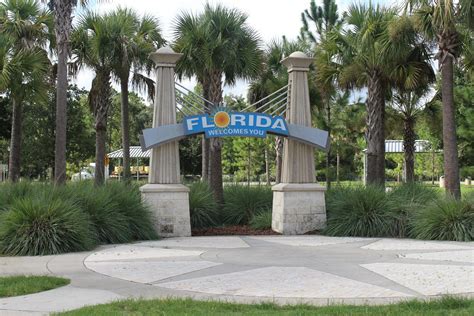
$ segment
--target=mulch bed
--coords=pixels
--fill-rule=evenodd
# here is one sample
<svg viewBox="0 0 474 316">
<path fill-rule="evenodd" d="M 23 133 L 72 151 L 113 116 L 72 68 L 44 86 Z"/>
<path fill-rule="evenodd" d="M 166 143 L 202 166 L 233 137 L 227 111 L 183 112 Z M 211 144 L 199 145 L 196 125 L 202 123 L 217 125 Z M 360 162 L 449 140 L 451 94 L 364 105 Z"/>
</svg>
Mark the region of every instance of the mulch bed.
<svg viewBox="0 0 474 316">
<path fill-rule="evenodd" d="M 216 227 L 201 229 L 192 229 L 192 236 L 209 236 L 232 235 L 280 235 L 280 234 L 270 229 L 254 229 L 249 226 L 243 225 L 239 226 L 232 226 Z"/>
</svg>

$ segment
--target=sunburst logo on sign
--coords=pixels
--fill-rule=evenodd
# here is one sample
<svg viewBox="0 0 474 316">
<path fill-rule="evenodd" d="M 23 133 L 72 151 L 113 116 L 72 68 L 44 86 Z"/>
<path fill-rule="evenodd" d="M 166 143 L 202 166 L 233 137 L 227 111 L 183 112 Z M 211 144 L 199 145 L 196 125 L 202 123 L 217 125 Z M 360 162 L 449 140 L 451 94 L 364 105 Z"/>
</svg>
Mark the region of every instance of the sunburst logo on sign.
<svg viewBox="0 0 474 316">
<path fill-rule="evenodd" d="M 214 114 L 213 118 L 215 126 L 219 128 L 226 128 L 230 123 L 230 116 L 228 112 L 224 109 L 220 108 L 218 108 L 216 112 Z"/>
</svg>

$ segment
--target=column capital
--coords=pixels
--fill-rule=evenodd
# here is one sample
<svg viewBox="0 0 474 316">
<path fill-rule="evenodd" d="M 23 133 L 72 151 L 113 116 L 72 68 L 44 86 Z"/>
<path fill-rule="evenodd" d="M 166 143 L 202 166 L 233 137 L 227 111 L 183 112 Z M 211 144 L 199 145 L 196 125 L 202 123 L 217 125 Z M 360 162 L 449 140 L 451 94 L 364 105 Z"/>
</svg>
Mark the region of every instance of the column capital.
<svg viewBox="0 0 474 316">
<path fill-rule="evenodd" d="M 168 67 L 174 67 L 176 63 L 181 57 L 184 54 L 174 52 L 171 47 L 167 46 L 159 48 L 156 52 L 149 54 L 149 58 L 154 61 L 157 66 Z"/>
<path fill-rule="evenodd" d="M 304 53 L 300 51 L 296 51 L 291 54 L 287 57 L 282 60 L 280 62 L 288 68 L 288 72 L 297 71 L 302 71 L 306 72 L 309 71 L 309 67 L 312 62 L 313 62 L 314 58 L 309 57 Z"/>
</svg>

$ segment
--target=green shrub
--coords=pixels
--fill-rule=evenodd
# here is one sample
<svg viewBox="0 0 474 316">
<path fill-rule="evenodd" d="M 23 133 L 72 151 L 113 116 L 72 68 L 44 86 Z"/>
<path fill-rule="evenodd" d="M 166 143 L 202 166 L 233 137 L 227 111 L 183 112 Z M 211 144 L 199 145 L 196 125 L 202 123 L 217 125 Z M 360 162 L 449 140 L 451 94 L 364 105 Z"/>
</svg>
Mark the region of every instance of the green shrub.
<svg viewBox="0 0 474 316">
<path fill-rule="evenodd" d="M 410 232 L 413 237 L 420 239 L 441 240 L 470 241 L 474 241 L 474 204 L 470 199 L 456 200 L 452 198 L 446 198 L 440 199 L 416 211 L 411 221 Z"/>
<path fill-rule="evenodd" d="M 413 215 L 413 212 L 437 199 L 439 196 L 435 189 L 419 184 L 413 183 L 411 184 L 405 184 L 396 187 L 386 195 L 392 205 L 386 210 L 392 213 L 390 215 L 393 219 L 391 236 L 400 237 L 407 237 L 409 216 Z"/>
<path fill-rule="evenodd" d="M 253 216 L 252 220 L 250 222 L 250 226 L 255 229 L 267 229 L 271 228 L 272 224 L 272 211 L 273 210 L 270 209 L 262 211 L 261 212 Z"/>
<path fill-rule="evenodd" d="M 325 234 L 335 236 L 384 237 L 394 235 L 393 224 L 394 219 L 392 213 L 394 212 L 393 205 L 387 198 L 383 188 L 372 186 L 354 186 L 352 187 L 336 187 L 328 191 L 326 204 L 328 220 L 326 229 L 324 230 Z"/>
<path fill-rule="evenodd" d="M 0 206 L 4 211 L 0 220 L 0 250 L 6 254 L 19 255 L 29 255 L 52 254 L 89 249 L 99 242 L 104 243 L 119 243 L 137 240 L 144 240 L 157 238 L 152 222 L 152 217 L 149 209 L 141 200 L 141 196 L 137 186 L 111 182 L 101 187 L 94 186 L 92 182 L 86 181 L 78 183 L 71 183 L 61 187 L 57 187 L 47 184 L 25 182 L 13 184 L 5 184 L 0 186 Z"/>
<path fill-rule="evenodd" d="M 474 166 L 465 166 L 461 168 L 460 169 L 460 176 L 461 178 L 465 178 L 470 177 L 474 179 Z"/>
<path fill-rule="evenodd" d="M 147 205 L 142 202 L 141 195 L 139 189 L 139 185 L 131 183 L 127 185 L 128 184 L 117 182 L 109 182 L 102 188 L 110 194 L 111 199 L 116 202 L 117 205 L 116 212 L 123 215 L 128 223 L 131 237 L 134 240 L 150 240 L 157 239 L 158 237 L 153 225 L 153 217 L 151 212 Z"/>
<path fill-rule="evenodd" d="M 129 227 L 128 219 L 123 213 L 119 211 L 119 206 L 116 199 L 112 196 L 106 187 L 95 187 L 91 184 L 78 183 L 65 186 L 65 196 L 76 202 L 80 209 L 88 214 L 95 228 L 98 240 L 102 243 L 124 243 L 132 240 L 132 234 Z"/>
<path fill-rule="evenodd" d="M 75 251 L 90 250 L 95 246 L 94 235 L 94 229 L 88 215 L 80 210 L 75 203 L 67 199 L 61 200 L 40 192 L 38 193 L 30 193 L 28 197 L 23 197 L 13 202 L 9 208 L 2 216 L 0 230 L 0 248 L 3 253 L 9 255 L 49 255 Z"/>
<path fill-rule="evenodd" d="M 213 194 L 208 184 L 204 182 L 196 182 L 190 185 L 189 201 L 190 205 L 191 226 L 194 228 L 203 228 L 215 226 L 219 223 L 219 215 L 217 211 L 217 205 L 213 196 Z"/>
<path fill-rule="evenodd" d="M 255 215 L 266 209 L 271 209 L 272 205 L 272 192 L 270 187 L 264 186 L 252 186 L 234 185 L 224 186 L 224 199 L 223 214 L 225 223 L 233 225 L 243 225 L 248 224 L 253 217 Z"/>
</svg>

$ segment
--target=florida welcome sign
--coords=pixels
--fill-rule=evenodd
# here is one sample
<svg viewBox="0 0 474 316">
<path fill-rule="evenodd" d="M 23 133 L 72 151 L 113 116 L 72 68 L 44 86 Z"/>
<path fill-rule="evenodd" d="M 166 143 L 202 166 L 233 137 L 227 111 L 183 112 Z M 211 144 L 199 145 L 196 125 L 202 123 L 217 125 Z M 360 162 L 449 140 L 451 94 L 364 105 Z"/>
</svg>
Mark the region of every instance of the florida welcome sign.
<svg viewBox="0 0 474 316">
<path fill-rule="evenodd" d="M 185 117 L 183 121 L 186 135 L 190 135 L 200 133 L 204 133 L 207 138 L 216 137 L 234 136 L 253 137 L 266 137 L 267 132 L 278 135 L 288 136 L 288 128 L 285 119 L 280 116 L 272 116 L 263 113 L 241 112 L 228 112 L 222 109 L 218 109 L 214 115 L 202 114 Z"/>
<path fill-rule="evenodd" d="M 144 129 L 140 140 L 143 151 L 154 147 L 172 141 L 178 140 L 187 136 L 198 134 L 204 134 L 206 138 L 239 136 L 242 137 L 257 137 L 264 138 L 268 134 L 272 134 L 291 138 L 308 144 L 321 149 L 327 149 L 328 143 L 328 133 L 322 130 L 305 126 L 287 123 L 285 119 L 281 116 L 273 116 L 265 113 L 253 112 L 239 112 L 229 111 L 225 108 L 217 108 L 212 114 L 207 113 L 187 116 L 184 117 L 181 123 L 170 125 L 166 125 L 155 128 Z"/>
</svg>

